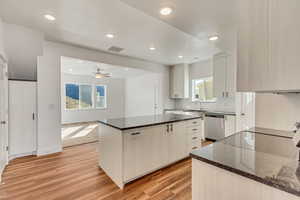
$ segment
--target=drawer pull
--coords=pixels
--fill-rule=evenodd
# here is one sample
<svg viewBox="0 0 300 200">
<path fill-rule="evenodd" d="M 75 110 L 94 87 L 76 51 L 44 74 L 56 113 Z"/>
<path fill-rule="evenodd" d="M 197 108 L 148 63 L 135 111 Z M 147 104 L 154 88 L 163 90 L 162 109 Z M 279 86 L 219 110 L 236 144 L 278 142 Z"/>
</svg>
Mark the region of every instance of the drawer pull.
<svg viewBox="0 0 300 200">
<path fill-rule="evenodd" d="M 199 130 L 195 128 L 191 130 L 196 131 Z"/>
<path fill-rule="evenodd" d="M 192 149 L 195 150 L 193 149 L 197 149 L 197 147 L 193 147 Z"/>
<path fill-rule="evenodd" d="M 194 140 L 198 138 L 199 137 L 193 137 L 192 140 Z"/>
<path fill-rule="evenodd" d="M 194 121 L 193 124 L 197 124 L 197 121 Z"/>
<path fill-rule="evenodd" d="M 137 133 L 131 133 L 131 135 L 134 135 L 132 136 L 137 135 L 142 134 L 139 132 L 135 132 Z"/>
</svg>

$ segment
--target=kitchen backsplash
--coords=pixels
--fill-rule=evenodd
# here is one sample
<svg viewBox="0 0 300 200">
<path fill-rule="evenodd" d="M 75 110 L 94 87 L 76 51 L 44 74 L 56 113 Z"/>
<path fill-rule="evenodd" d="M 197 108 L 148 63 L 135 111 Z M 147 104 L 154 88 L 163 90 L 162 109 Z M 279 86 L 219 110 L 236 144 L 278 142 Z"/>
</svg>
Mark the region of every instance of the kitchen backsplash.
<svg viewBox="0 0 300 200">
<path fill-rule="evenodd" d="M 220 111 L 227 111 L 234 112 L 235 110 L 235 99 L 234 97 L 231 97 L 227 98 L 219 98 L 216 102 L 212 103 L 199 102 L 195 101 L 194 102 L 190 99 L 179 100 L 175 100 L 175 109 L 202 109 Z"/>
</svg>

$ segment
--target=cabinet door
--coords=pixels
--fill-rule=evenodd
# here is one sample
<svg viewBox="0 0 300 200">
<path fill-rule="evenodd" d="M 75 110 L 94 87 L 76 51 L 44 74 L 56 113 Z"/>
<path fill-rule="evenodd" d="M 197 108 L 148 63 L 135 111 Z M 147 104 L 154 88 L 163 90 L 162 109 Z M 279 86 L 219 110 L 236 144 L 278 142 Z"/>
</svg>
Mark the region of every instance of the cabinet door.
<svg viewBox="0 0 300 200">
<path fill-rule="evenodd" d="M 247 0 L 239 2 L 239 19 L 238 42 L 238 46 L 237 85 L 238 91 L 263 91 L 271 89 L 269 69 L 269 0 Z"/>
<path fill-rule="evenodd" d="M 248 80 L 250 85 L 250 89 L 254 91 L 265 91 L 271 89 L 270 83 L 269 68 L 269 0 L 250 0 L 250 10 L 251 10 L 249 19 L 250 19 L 250 38 L 249 61 L 249 67 L 248 71 L 250 76 Z"/>
<path fill-rule="evenodd" d="M 143 175 L 160 167 L 165 166 L 168 162 L 168 136 L 166 133 L 166 126 L 155 126 L 131 131 L 125 134 L 124 139 L 124 176 L 125 182 L 139 176 Z"/>
<path fill-rule="evenodd" d="M 218 56 L 214 56 L 213 63 L 213 77 L 214 85 L 213 83 L 214 91 L 214 96 L 217 97 L 225 97 L 226 85 L 226 70 L 227 60 L 226 55 L 216 55 Z"/>
<path fill-rule="evenodd" d="M 225 119 L 225 137 L 227 137 L 235 133 L 236 132 L 236 128 L 234 127 L 236 127 L 235 116 L 225 116 L 224 121 Z"/>
<path fill-rule="evenodd" d="M 249 54 L 250 42 L 249 38 L 250 32 L 250 25 L 249 21 L 250 13 L 249 15 L 250 10 L 249 5 L 250 1 L 248 0 L 244 0 L 246 1 L 237 1 L 238 5 L 238 23 L 237 56 L 237 91 L 242 92 L 246 91 L 250 91 L 249 82 L 248 83 L 249 74 L 248 69 L 249 71 Z"/>
<path fill-rule="evenodd" d="M 300 86 L 300 78 L 299 80 L 300 68 L 299 66 L 300 62 L 299 58 L 300 44 L 300 19 L 299 21 L 300 15 L 299 9 L 300 7 L 300 0 L 288 0 L 284 1 L 280 0 L 269 0 L 270 2 L 270 42 L 271 60 L 270 69 L 272 73 L 274 84 L 277 84 L 277 90 L 299 90 Z"/>
<path fill-rule="evenodd" d="M 152 155 L 153 138 L 151 133 L 155 131 L 152 127 L 147 129 L 141 130 L 136 130 L 126 134 L 125 136 L 124 143 L 124 163 L 125 181 L 140 176 L 144 174 L 152 169 L 153 153 Z"/>
<path fill-rule="evenodd" d="M 189 74 L 188 65 L 184 64 L 178 64 L 180 65 L 176 65 L 171 68 L 171 98 L 188 98 L 189 96 Z"/>
<path fill-rule="evenodd" d="M 187 156 L 187 152 L 188 144 L 187 142 L 188 136 L 185 124 L 184 122 L 179 122 L 177 123 L 173 123 L 172 126 L 174 126 L 170 129 L 169 134 L 169 163 L 171 163 L 179 160 L 182 159 Z"/>
</svg>

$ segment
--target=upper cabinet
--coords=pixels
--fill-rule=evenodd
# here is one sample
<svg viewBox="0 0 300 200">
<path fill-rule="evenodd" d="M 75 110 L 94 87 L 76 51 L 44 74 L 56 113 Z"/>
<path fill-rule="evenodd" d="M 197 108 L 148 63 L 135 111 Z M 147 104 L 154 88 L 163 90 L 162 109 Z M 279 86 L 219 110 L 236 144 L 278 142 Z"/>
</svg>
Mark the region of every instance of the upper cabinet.
<svg viewBox="0 0 300 200">
<path fill-rule="evenodd" d="M 291 91 L 300 90 L 300 79 L 297 77 L 300 72 L 300 58 L 299 54 L 300 46 L 300 25 L 298 8 L 300 8 L 300 1 L 294 0 L 247 0 L 239 3 L 239 20 L 238 45 L 237 91 L 255 91 L 259 92 L 276 91 Z"/>
<path fill-rule="evenodd" d="M 170 97 L 172 98 L 176 98 L 180 99 L 189 98 L 189 65 L 187 64 L 179 64 L 171 67 L 170 82 Z"/>
<path fill-rule="evenodd" d="M 230 54 L 224 53 L 219 53 L 221 54 L 216 54 L 213 58 L 213 75 L 214 85 L 213 83 L 214 91 L 214 96 L 218 98 L 219 97 L 225 98 L 229 97 L 234 96 L 236 90 L 235 87 L 235 67 L 233 63 L 232 62 L 232 57 Z"/>
</svg>

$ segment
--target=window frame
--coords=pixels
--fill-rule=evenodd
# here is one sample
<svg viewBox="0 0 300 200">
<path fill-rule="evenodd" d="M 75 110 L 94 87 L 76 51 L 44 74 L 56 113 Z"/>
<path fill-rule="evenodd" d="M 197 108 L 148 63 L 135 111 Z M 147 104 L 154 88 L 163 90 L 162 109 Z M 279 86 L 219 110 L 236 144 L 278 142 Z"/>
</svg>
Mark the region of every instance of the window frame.
<svg viewBox="0 0 300 200">
<path fill-rule="evenodd" d="M 213 76 L 206 76 L 208 77 L 203 77 L 194 79 L 193 78 L 191 82 L 192 86 L 191 88 L 192 92 L 191 91 L 192 95 L 192 102 L 208 103 L 216 103 L 217 99 L 215 96 L 212 100 L 201 100 L 196 98 L 195 97 L 195 87 L 196 81 L 203 80 L 204 82 L 204 86 L 205 84 L 205 80 L 212 79 L 212 83 L 213 81 Z M 206 85 L 205 87 L 205 94 L 206 92 Z M 205 99 L 206 99 L 206 93 L 205 95 Z M 213 88 L 212 89 L 213 91 Z"/>
<path fill-rule="evenodd" d="M 107 85 L 99 84 L 94 84 L 94 109 L 100 110 L 107 109 Z M 104 92 L 105 96 L 104 94 L 105 102 L 104 107 L 97 107 L 96 105 L 96 101 L 97 95 L 96 97 L 97 92 L 97 88 L 96 87 L 98 86 L 103 86 L 104 88 Z"/>
<path fill-rule="evenodd" d="M 107 85 L 99 84 L 95 84 L 80 82 L 65 82 L 64 85 L 64 97 L 65 95 L 64 102 L 64 110 L 67 111 L 81 111 L 96 110 L 100 110 L 107 109 Z M 74 108 L 70 109 L 67 108 L 67 101 L 66 86 L 67 84 L 71 84 L 78 85 L 79 91 L 79 99 L 78 108 Z M 92 101 L 92 106 L 88 108 L 81 108 L 80 105 L 81 94 L 80 91 L 80 85 L 88 85 L 92 87 L 92 91 L 91 89 L 92 95 L 91 93 Z M 105 107 L 101 108 L 97 108 L 96 105 L 96 86 L 104 86 L 105 92 Z"/>
</svg>

